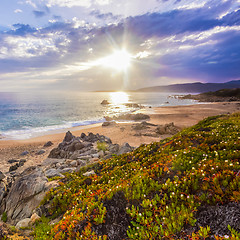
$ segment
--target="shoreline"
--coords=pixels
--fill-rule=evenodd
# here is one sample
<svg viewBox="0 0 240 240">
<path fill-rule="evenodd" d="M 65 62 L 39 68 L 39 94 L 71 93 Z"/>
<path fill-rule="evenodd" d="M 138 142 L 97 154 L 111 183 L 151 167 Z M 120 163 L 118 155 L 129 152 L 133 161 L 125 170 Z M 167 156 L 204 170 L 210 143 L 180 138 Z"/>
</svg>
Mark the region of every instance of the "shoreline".
<svg viewBox="0 0 240 240">
<path fill-rule="evenodd" d="M 106 127 L 102 127 L 101 123 L 90 125 L 80 126 L 64 129 L 60 132 L 55 131 L 45 135 L 22 140 L 12 140 L 0 139 L 0 171 L 7 172 L 11 165 L 7 161 L 11 159 L 26 159 L 26 164 L 18 169 L 19 172 L 30 166 L 37 165 L 41 163 L 45 159 L 46 159 L 51 149 L 57 146 L 63 139 L 67 131 L 71 131 L 74 136 L 79 136 L 83 133 L 87 134 L 91 132 L 95 134 L 105 135 L 111 139 L 113 143 L 117 143 L 121 145 L 127 141 L 132 146 L 137 147 L 142 144 L 148 144 L 172 136 L 167 134 L 159 136 L 154 136 L 154 128 L 142 130 L 136 130 L 133 128 L 138 122 L 117 122 L 117 123 Z M 163 125 L 173 122 L 175 126 L 179 128 L 180 130 L 195 124 L 207 117 L 222 114 L 226 114 L 240 111 L 240 102 L 218 102 L 214 103 L 209 103 L 189 105 L 173 106 L 140 109 L 134 113 L 143 113 L 149 115 L 150 119 L 146 122 L 156 125 Z M 43 147 L 44 144 L 49 141 L 53 141 L 53 145 L 50 147 Z M 22 157 L 20 154 L 26 150 L 30 153 Z M 46 152 L 42 154 L 38 155 L 37 152 L 42 149 Z M 145 131 L 147 131 L 152 134 L 145 134 Z"/>
</svg>

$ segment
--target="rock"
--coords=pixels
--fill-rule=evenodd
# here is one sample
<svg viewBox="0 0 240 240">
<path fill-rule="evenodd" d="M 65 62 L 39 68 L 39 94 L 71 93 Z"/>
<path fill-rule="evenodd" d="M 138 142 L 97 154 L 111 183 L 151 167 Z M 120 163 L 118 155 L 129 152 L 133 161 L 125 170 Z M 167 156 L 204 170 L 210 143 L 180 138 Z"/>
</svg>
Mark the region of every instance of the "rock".
<svg viewBox="0 0 240 240">
<path fill-rule="evenodd" d="M 65 159 L 58 159 L 52 158 L 48 158 L 44 160 L 41 164 L 43 166 L 49 166 L 56 165 L 57 163 L 61 163 L 60 164 L 65 162 Z"/>
<path fill-rule="evenodd" d="M 75 142 L 74 149 L 75 147 L 74 151 L 79 150 L 80 150 L 85 147 L 81 142 L 77 142 L 76 144 Z"/>
<path fill-rule="evenodd" d="M 75 160 L 77 160 L 79 157 L 80 156 L 78 152 L 74 152 L 71 156 L 70 159 Z"/>
<path fill-rule="evenodd" d="M 125 114 L 118 116 L 112 117 L 114 118 L 109 117 L 105 117 L 106 121 L 119 120 L 133 121 L 137 121 L 146 120 L 150 118 L 150 116 L 142 113 L 132 114 L 128 113 L 130 114 Z"/>
<path fill-rule="evenodd" d="M 116 125 L 116 122 L 114 121 L 107 121 L 102 123 L 102 127 L 104 127 Z"/>
<path fill-rule="evenodd" d="M 25 159 L 21 159 L 19 162 L 19 167 L 23 166 L 26 161 Z"/>
<path fill-rule="evenodd" d="M 111 104 L 107 101 L 109 100 L 104 100 L 100 103 L 103 105 L 106 105 Z"/>
<path fill-rule="evenodd" d="M 56 168 L 61 168 L 62 164 L 61 163 L 57 163 L 56 166 Z"/>
<path fill-rule="evenodd" d="M 81 160 L 77 160 L 78 166 L 82 167 L 86 165 L 86 161 Z"/>
<path fill-rule="evenodd" d="M 65 172 L 71 173 L 76 171 L 76 168 L 63 168 L 65 169 L 61 169 L 60 172 L 63 173 L 67 173 Z"/>
<path fill-rule="evenodd" d="M 9 160 L 8 159 L 8 163 L 10 163 L 10 164 L 19 162 L 19 160 L 13 159 Z"/>
<path fill-rule="evenodd" d="M 40 150 L 35 154 L 37 155 L 41 155 L 45 153 L 46 151 L 42 149 Z"/>
<path fill-rule="evenodd" d="M 99 154 L 97 152 L 96 154 L 92 154 L 92 158 L 99 158 Z"/>
<path fill-rule="evenodd" d="M 101 151 L 98 152 L 98 154 L 100 158 L 104 157 L 104 153 L 102 149 Z"/>
<path fill-rule="evenodd" d="M 3 199 L 6 195 L 7 191 L 7 187 L 5 183 L 1 181 L 0 184 L 0 206 L 1 204 Z"/>
<path fill-rule="evenodd" d="M 117 144 L 114 144 L 110 145 L 108 149 L 111 154 L 117 153 L 119 150 L 119 145 Z"/>
<path fill-rule="evenodd" d="M 20 155 L 23 156 L 28 155 L 30 153 L 27 151 L 22 152 Z"/>
<path fill-rule="evenodd" d="M 13 165 L 9 167 L 9 172 L 11 172 L 17 170 L 17 169 L 19 166 L 18 162 L 17 164 Z"/>
<path fill-rule="evenodd" d="M 141 120 L 149 119 L 150 117 L 150 116 L 145 114 L 139 113 L 135 114 L 132 115 L 132 120 L 138 121 Z"/>
<path fill-rule="evenodd" d="M 2 181 L 5 177 L 5 176 L 0 170 L 0 181 Z"/>
<path fill-rule="evenodd" d="M 53 148 L 50 152 L 48 156 L 48 158 L 59 158 L 61 151 L 59 148 Z"/>
<path fill-rule="evenodd" d="M 80 138 L 83 139 L 87 136 L 86 135 L 85 133 L 81 133 L 81 134 Z"/>
<path fill-rule="evenodd" d="M 50 141 L 49 141 L 45 143 L 43 147 L 49 147 L 53 145 L 54 144 Z"/>
<path fill-rule="evenodd" d="M 48 189 L 46 185 L 48 181 L 44 174 L 43 170 L 41 168 L 34 166 L 35 167 L 30 167 L 23 171 L 19 177 L 15 181 L 12 185 L 6 199 L 6 206 L 4 211 L 7 212 L 8 219 L 15 223 L 24 218 L 28 218 L 32 215 L 32 211 L 39 205 L 45 194 Z"/>
<path fill-rule="evenodd" d="M 57 177 L 63 177 L 65 176 L 61 174 L 59 170 L 52 168 L 50 169 L 48 169 L 45 173 L 46 177 L 50 178 Z"/>
<path fill-rule="evenodd" d="M 34 223 L 40 219 L 40 216 L 36 213 L 35 213 L 31 216 L 30 221 L 31 219 L 31 223 Z"/>
<path fill-rule="evenodd" d="M 77 167 L 78 166 L 78 162 L 75 160 L 73 161 L 71 161 L 70 166 L 73 167 Z"/>
<path fill-rule="evenodd" d="M 68 131 L 65 136 L 64 140 L 62 141 L 69 142 L 70 142 L 74 137 L 70 131 Z"/>
<path fill-rule="evenodd" d="M 111 124 L 111 122 L 103 122 L 102 125 L 102 127 L 110 126 Z"/>
<path fill-rule="evenodd" d="M 117 151 L 117 155 L 120 155 L 126 153 L 131 152 L 134 148 L 129 145 L 128 143 L 124 143 L 120 148 L 118 152 Z"/>
<path fill-rule="evenodd" d="M 163 125 L 159 125 L 156 129 L 156 133 L 161 135 L 168 134 L 174 135 L 175 134 L 179 132 L 180 130 L 175 126 L 173 122 L 168 124 Z"/>
<path fill-rule="evenodd" d="M 26 218 L 21 220 L 16 224 L 16 228 L 20 229 L 21 228 L 25 228 L 29 226 L 31 219 L 30 218 Z"/>
<path fill-rule="evenodd" d="M 95 170 L 91 170 L 91 171 L 83 173 L 83 175 L 88 177 L 89 176 L 97 174 L 93 171 Z"/>
<path fill-rule="evenodd" d="M 81 160 L 85 160 L 86 161 L 92 158 L 90 155 L 85 155 L 87 156 L 81 156 L 77 159 Z"/>
</svg>

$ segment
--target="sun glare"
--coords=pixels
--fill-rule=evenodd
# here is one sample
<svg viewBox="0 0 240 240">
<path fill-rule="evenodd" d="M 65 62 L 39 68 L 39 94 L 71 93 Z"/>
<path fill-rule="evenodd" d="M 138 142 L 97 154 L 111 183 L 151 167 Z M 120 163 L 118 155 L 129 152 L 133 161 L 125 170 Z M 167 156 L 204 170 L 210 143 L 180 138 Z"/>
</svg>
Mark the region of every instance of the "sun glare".
<svg viewBox="0 0 240 240">
<path fill-rule="evenodd" d="M 127 93 L 123 92 L 112 92 L 111 94 L 110 92 L 111 102 L 116 105 L 127 103 L 128 103 L 129 99 L 129 97 Z"/>
<path fill-rule="evenodd" d="M 130 65 L 132 56 L 124 49 L 121 50 L 115 50 L 115 52 L 111 55 L 106 57 L 99 60 L 99 64 L 105 67 L 109 67 L 120 71 L 128 70 L 127 69 Z"/>
</svg>

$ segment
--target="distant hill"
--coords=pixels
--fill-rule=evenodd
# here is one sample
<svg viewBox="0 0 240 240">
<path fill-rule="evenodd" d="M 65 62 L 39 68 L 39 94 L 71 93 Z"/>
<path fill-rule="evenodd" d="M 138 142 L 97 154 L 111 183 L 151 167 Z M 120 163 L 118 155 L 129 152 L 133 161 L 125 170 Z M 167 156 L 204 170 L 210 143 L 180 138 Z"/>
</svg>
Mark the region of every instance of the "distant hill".
<svg viewBox="0 0 240 240">
<path fill-rule="evenodd" d="M 142 88 L 135 91 L 139 92 L 167 92 L 186 93 L 201 93 L 209 91 L 217 91 L 221 89 L 225 89 L 240 88 L 240 80 L 235 80 L 231 81 L 223 83 L 204 83 L 198 82 L 194 83 L 176 84 L 164 86 L 156 86 L 154 87 Z"/>
<path fill-rule="evenodd" d="M 223 89 L 213 92 L 212 91 L 195 95 L 193 95 L 189 94 L 179 98 L 183 99 L 192 99 L 197 100 L 203 102 L 227 102 L 236 101 L 240 101 L 240 88 L 235 88 L 233 89 Z"/>
</svg>

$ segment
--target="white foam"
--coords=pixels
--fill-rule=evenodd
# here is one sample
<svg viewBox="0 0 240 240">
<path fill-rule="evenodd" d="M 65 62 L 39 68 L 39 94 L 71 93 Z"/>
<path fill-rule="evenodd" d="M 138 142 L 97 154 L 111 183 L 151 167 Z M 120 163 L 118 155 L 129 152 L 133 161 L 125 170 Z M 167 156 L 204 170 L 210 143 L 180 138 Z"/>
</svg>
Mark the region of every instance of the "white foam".
<svg viewBox="0 0 240 240">
<path fill-rule="evenodd" d="M 5 139 L 9 139 L 22 140 L 31 138 L 35 137 L 49 134 L 54 131 L 68 129 L 73 127 L 84 126 L 95 124 L 99 123 L 104 122 L 104 119 L 99 119 L 101 120 L 89 120 L 83 121 L 67 122 L 63 124 L 59 125 L 55 125 L 42 127 L 38 127 L 34 128 L 30 127 L 24 127 L 24 129 L 18 130 L 1 131 L 1 136 Z"/>
</svg>

